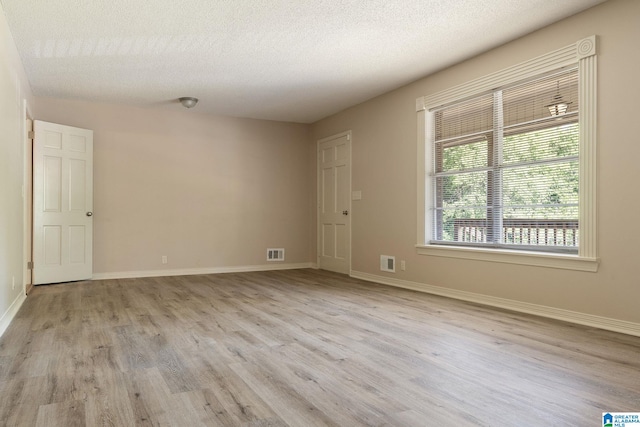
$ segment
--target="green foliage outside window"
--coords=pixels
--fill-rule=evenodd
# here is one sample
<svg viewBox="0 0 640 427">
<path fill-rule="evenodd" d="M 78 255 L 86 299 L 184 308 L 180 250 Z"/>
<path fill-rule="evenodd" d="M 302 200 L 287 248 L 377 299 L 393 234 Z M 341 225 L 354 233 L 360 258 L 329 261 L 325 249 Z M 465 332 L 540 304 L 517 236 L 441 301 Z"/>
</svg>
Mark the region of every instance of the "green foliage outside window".
<svg viewBox="0 0 640 427">
<path fill-rule="evenodd" d="M 502 215 L 503 219 L 544 220 L 578 220 L 578 189 L 579 185 L 578 154 L 578 124 L 574 123 L 528 132 L 509 134 L 504 136 L 502 156 Z M 459 219 L 481 219 L 486 221 L 491 214 L 491 197 L 492 169 L 485 170 L 491 163 L 490 143 L 484 140 L 446 147 L 442 151 L 442 172 L 449 172 L 453 174 L 437 177 L 436 184 L 441 190 L 442 240 L 455 241 L 454 220 Z M 467 171 L 476 168 L 486 168 L 483 170 Z"/>
</svg>

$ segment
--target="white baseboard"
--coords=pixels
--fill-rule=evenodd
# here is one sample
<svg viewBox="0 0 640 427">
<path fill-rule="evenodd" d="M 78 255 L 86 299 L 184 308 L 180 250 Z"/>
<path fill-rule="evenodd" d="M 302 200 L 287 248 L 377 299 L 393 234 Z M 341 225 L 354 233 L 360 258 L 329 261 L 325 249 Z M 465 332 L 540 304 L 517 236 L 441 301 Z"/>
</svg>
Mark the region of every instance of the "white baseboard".
<svg viewBox="0 0 640 427">
<path fill-rule="evenodd" d="M 352 270 L 350 276 L 358 279 L 442 296 L 520 312 L 592 327 L 640 337 L 640 324 L 621 320 L 603 317 L 567 310 L 490 296 L 469 292 L 429 285 L 421 283 L 386 277 Z"/>
<path fill-rule="evenodd" d="M 13 302 L 5 312 L 0 319 L 0 337 L 2 336 L 15 316 L 22 305 L 26 299 L 26 294 L 21 291 Z"/>
<path fill-rule="evenodd" d="M 196 275 L 247 272 L 281 270 L 311 268 L 318 268 L 314 263 L 269 263 L 271 264 L 242 266 L 220 267 L 199 268 L 185 269 L 161 270 L 133 271 L 98 273 L 93 273 L 92 280 L 118 279 L 131 278 L 156 277 L 171 276 Z"/>
</svg>

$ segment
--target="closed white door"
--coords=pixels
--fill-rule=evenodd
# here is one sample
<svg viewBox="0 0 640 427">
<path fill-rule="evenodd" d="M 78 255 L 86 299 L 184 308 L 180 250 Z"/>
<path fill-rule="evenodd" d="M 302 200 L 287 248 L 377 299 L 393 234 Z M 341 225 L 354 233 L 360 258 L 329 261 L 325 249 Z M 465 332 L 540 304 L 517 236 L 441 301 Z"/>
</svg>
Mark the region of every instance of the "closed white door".
<svg viewBox="0 0 640 427">
<path fill-rule="evenodd" d="M 318 264 L 319 268 L 346 274 L 350 274 L 351 243 L 350 220 L 351 216 L 350 207 L 351 179 L 351 132 L 346 132 L 318 141 Z"/>
<path fill-rule="evenodd" d="M 33 239 L 33 284 L 55 283 L 91 279 L 92 275 L 93 167 L 93 131 L 35 120 L 34 125 L 35 136 L 34 140 L 33 217 L 34 228 Z"/>
</svg>

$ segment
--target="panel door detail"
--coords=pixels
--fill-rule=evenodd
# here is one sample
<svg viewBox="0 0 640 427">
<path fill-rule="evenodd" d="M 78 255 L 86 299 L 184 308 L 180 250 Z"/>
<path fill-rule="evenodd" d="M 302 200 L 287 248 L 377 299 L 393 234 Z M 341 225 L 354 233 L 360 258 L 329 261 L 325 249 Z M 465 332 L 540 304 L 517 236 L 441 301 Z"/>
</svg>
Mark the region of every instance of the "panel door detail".
<svg viewBox="0 0 640 427">
<path fill-rule="evenodd" d="M 34 125 L 33 172 L 33 284 L 42 284 L 92 279 L 93 196 L 93 132 L 89 130 L 35 120 Z"/>
<path fill-rule="evenodd" d="M 351 216 L 350 207 L 351 179 L 351 135 L 350 131 L 318 141 L 318 264 L 320 268 L 347 274 L 350 272 L 350 235 L 350 220 Z"/>
</svg>

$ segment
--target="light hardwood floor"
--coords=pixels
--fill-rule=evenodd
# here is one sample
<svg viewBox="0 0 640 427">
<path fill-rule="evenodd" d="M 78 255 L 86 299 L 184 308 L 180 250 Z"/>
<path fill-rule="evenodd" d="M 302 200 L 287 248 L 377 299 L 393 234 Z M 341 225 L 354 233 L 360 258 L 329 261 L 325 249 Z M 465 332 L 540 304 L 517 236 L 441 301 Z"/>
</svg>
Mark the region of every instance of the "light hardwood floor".
<svg viewBox="0 0 640 427">
<path fill-rule="evenodd" d="M 300 270 L 292 271 L 96 281 L 35 287 L 0 341 L 0 425 L 15 426 L 325 426 L 477 426 L 598 426 L 603 411 L 640 411 L 640 338 L 509 312 L 415 292 L 378 285 L 322 271 Z"/>
</svg>

